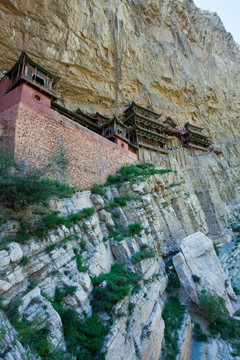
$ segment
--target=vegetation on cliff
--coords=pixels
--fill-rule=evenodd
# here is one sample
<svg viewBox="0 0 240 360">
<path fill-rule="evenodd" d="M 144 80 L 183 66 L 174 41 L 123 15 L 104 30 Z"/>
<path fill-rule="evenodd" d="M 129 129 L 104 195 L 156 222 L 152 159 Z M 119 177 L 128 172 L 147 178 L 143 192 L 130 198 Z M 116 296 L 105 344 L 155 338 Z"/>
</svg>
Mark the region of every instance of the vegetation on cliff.
<svg viewBox="0 0 240 360">
<path fill-rule="evenodd" d="M 43 177 L 50 171 L 51 164 L 45 167 L 39 168 L 35 168 L 25 164 L 24 162 L 16 162 L 4 152 L 0 150 L 0 203 L 7 207 L 15 210 L 26 207 L 33 204 L 47 204 L 50 197 L 55 196 L 61 198 L 66 197 L 70 197 L 75 193 L 76 189 L 65 184 L 61 183 L 56 180 Z"/>
</svg>

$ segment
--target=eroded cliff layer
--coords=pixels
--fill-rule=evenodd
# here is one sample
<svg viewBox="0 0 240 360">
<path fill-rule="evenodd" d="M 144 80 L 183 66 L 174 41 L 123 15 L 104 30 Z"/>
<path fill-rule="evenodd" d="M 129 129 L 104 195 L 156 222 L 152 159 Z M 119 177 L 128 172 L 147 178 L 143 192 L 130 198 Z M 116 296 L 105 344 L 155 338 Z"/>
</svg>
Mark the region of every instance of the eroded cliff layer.
<svg viewBox="0 0 240 360">
<path fill-rule="evenodd" d="M 208 128 L 217 140 L 228 138 L 234 139 L 239 126 L 239 50 L 231 35 L 226 32 L 220 19 L 217 14 L 202 11 L 195 6 L 192 0 L 151 0 L 145 1 L 133 0 L 123 1 L 119 0 L 69 1 L 45 1 L 39 2 L 16 0 L 6 0 L 0 3 L 0 30 L 1 56 L 0 71 L 8 70 L 14 63 L 23 49 L 38 62 L 55 73 L 62 76 L 61 89 L 61 102 L 72 109 L 80 107 L 90 112 L 100 111 L 110 115 L 116 114 L 125 107 L 128 101 L 133 100 L 143 105 L 150 105 L 157 111 L 172 115 L 181 125 L 187 120 L 194 120 Z"/>
<path fill-rule="evenodd" d="M 156 174 L 146 180 L 141 179 L 135 184 L 124 183 L 117 187 L 107 188 L 105 195 L 76 194 L 72 199 L 52 202 L 52 211 L 58 210 L 66 217 L 94 205 L 96 209 L 88 218 L 77 221 L 68 228 L 60 225 L 40 239 L 33 235 L 23 243 L 14 241 L 22 221 L 3 221 L 0 237 L 7 240 L 0 252 L 1 267 L 0 293 L 3 298 L 3 308 L 12 322 L 11 309 L 19 309 L 20 317 L 14 321 L 20 337 L 29 332 L 34 325 L 48 327 L 48 343 L 63 351 L 69 346 L 66 330 L 63 307 L 73 310 L 71 319 L 81 319 L 86 330 L 90 324 L 84 321 L 100 311 L 92 301 L 109 286 L 108 281 L 118 273 L 133 287 L 139 282 L 143 290 L 130 294 L 128 287 L 124 289 L 126 296 L 120 296 L 113 315 L 105 303 L 99 318 L 112 329 L 105 338 L 101 332 L 98 337 L 107 352 L 107 359 L 158 359 L 163 346 L 164 323 L 162 315 L 166 293 L 167 279 L 163 259 L 178 251 L 183 238 L 200 231 L 216 242 L 230 240 L 231 232 L 227 226 L 230 213 L 239 202 L 239 62 L 239 49 L 217 15 L 198 10 L 192 1 L 141 0 L 51 1 L 38 2 L 17 0 L 6 0 L 0 3 L 0 71 L 8 70 L 18 57 L 21 50 L 25 50 L 36 61 L 61 76 L 60 99 L 63 104 L 73 110 L 79 107 L 88 112 L 100 111 L 107 115 L 120 114 L 130 99 L 170 116 L 181 126 L 187 121 L 205 127 L 223 152 L 218 158 L 214 153 L 192 154 L 182 149 L 172 152 L 163 162 L 163 166 L 176 169 L 179 173 Z M 5 317 L 1 315 L 3 356 L 7 359 L 35 358 L 20 343 L 15 331 Z M 186 314 L 181 330 L 187 346 L 181 350 L 182 358 L 188 356 L 191 337 L 191 322 Z M 223 275 L 221 285 L 225 295 L 230 292 Z M 200 285 L 194 282 L 190 273 L 191 286 L 200 294 Z M 115 264 L 128 266 L 127 274 L 123 267 L 111 268 Z M 214 253 L 213 247 L 207 246 L 207 255 Z M 33 208 L 34 216 L 43 209 Z M 111 274 L 99 279 L 100 272 Z M 206 262 L 204 280 L 209 270 Z M 215 255 L 210 255 L 213 262 L 217 261 Z M 132 273 L 144 276 L 137 279 Z M 12 303 L 18 299 L 23 299 L 21 303 Z M 92 283 L 89 276 L 96 278 Z M 25 324 L 19 323 L 24 318 Z"/>
<path fill-rule="evenodd" d="M 3 220 L 0 236 L 1 240 L 0 293 L 3 302 L 2 309 L 17 330 L 17 334 L 1 312 L 0 320 L 4 329 L 0 343 L 7 359 L 26 359 L 29 345 L 33 353 L 30 358 L 35 359 L 34 353 L 42 356 L 53 356 L 57 359 L 68 359 L 67 354 L 60 356 L 56 351 L 67 352 L 81 359 L 84 354 L 92 359 L 101 357 L 101 348 L 108 360 L 159 359 L 161 351 L 165 351 L 172 346 L 166 334 L 163 342 L 164 328 L 170 326 L 170 320 L 162 315 L 167 296 L 173 292 L 177 283 L 172 266 L 163 261 L 174 255 L 174 264 L 182 282 L 182 302 L 198 311 L 201 290 L 206 290 L 225 298 L 228 310 L 231 315 L 236 308 L 236 298 L 213 248 L 213 243 L 202 234 L 215 237 L 218 231 L 218 240 L 224 234 L 232 232 L 226 228 L 228 213 L 218 211 L 220 203 L 217 194 L 211 203 L 215 210 L 215 216 L 208 222 L 209 213 L 205 209 L 209 199 L 199 201 L 198 197 L 183 175 L 170 170 L 159 170 L 149 167 L 154 174 L 148 177 L 135 177 L 129 183 L 120 178 L 114 186 L 98 187 L 92 192 L 79 192 L 69 199 L 51 201 L 52 212 L 43 207 L 34 205 L 10 220 Z M 189 359 L 192 327 L 189 315 L 183 310 L 182 316 L 173 320 L 178 324 L 177 332 L 183 342 L 182 348 L 175 342 L 175 356 L 180 351 L 183 360 Z M 36 328 L 40 335 L 29 343 L 29 335 L 36 336 Z M 192 275 L 201 277 L 201 283 L 194 282 Z M 186 258 L 188 267 L 181 259 Z M 44 343 L 46 348 L 41 352 Z"/>
</svg>

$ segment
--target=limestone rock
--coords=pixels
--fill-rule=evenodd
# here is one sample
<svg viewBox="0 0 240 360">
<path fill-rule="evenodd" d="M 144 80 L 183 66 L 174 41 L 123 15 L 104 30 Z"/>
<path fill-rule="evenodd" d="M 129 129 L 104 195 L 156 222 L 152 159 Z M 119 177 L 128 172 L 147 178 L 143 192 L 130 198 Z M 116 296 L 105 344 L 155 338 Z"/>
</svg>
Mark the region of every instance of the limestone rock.
<svg viewBox="0 0 240 360">
<path fill-rule="evenodd" d="M 31 291 L 31 294 L 27 294 L 23 299 L 23 305 L 21 310 L 22 314 L 27 321 L 31 322 L 35 321 L 41 328 L 45 326 L 49 326 L 50 333 L 48 336 L 49 340 L 55 348 L 60 347 L 64 348 L 65 346 L 61 319 L 58 313 L 54 309 L 50 303 L 43 297 L 39 294 L 39 290 L 34 290 L 36 291 Z"/>
<path fill-rule="evenodd" d="M 1 224 L 0 233 L 0 239 L 3 238 L 8 237 L 15 236 L 20 227 L 20 226 L 19 222 L 15 220 L 10 220 L 12 221 L 8 221 L 2 225 Z"/>
<path fill-rule="evenodd" d="M 227 278 L 222 268 L 219 260 L 215 252 L 212 242 L 203 233 L 197 232 L 183 239 L 180 246 L 180 252 L 173 257 L 173 262 L 180 281 L 184 289 L 186 294 L 194 303 L 199 305 L 199 298 L 203 289 L 209 292 L 225 299 L 227 308 L 231 316 L 233 313 L 233 307 L 229 298 L 226 283 Z M 200 279 L 199 282 L 194 282 L 193 275 L 197 275 Z M 237 300 L 235 296 L 233 300 Z M 231 288 L 230 283 L 229 286 Z"/>
<path fill-rule="evenodd" d="M 0 250 L 0 268 L 3 272 L 4 268 L 6 268 L 10 263 L 10 258 L 9 254 L 6 250 L 2 250 L 1 252 Z"/>
<path fill-rule="evenodd" d="M 0 294 L 3 294 L 4 293 L 12 287 L 12 284 L 11 283 L 4 280 L 0 280 Z"/>
<path fill-rule="evenodd" d="M 97 210 L 102 210 L 104 208 L 105 204 L 103 199 L 100 195 L 92 194 L 91 197 L 91 199 L 93 203 Z"/>
<path fill-rule="evenodd" d="M 19 341 L 18 338 L 17 333 L 4 314 L 0 311 L 0 330 L 1 328 L 0 346 L 1 358 L 5 360 L 37 360 L 37 358 L 29 349 L 25 349 Z M 4 357 L 2 357 L 2 354 L 4 354 Z"/>
<path fill-rule="evenodd" d="M 185 318 L 181 329 L 180 330 L 179 336 L 180 342 L 179 340 L 180 346 L 180 351 L 178 357 L 177 355 L 177 360 L 189 360 L 190 358 L 191 351 L 192 331 L 193 330 L 192 325 L 190 314 L 188 312 L 185 314 Z"/>
<path fill-rule="evenodd" d="M 23 252 L 19 244 L 15 243 L 11 243 L 9 244 L 8 245 L 9 253 L 11 262 L 15 262 L 18 263 L 22 260 L 23 254 Z"/>
</svg>

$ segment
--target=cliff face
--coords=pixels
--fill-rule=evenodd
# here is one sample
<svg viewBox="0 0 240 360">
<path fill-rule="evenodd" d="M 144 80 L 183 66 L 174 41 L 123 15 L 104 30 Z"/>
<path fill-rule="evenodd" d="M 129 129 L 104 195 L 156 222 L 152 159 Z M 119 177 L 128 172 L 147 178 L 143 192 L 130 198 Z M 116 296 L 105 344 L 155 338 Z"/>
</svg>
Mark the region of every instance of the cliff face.
<svg viewBox="0 0 240 360">
<path fill-rule="evenodd" d="M 61 87 L 61 101 L 72 110 L 79 106 L 90 112 L 100 111 L 110 115 L 116 114 L 125 107 L 128 101 L 134 100 L 140 104 L 153 106 L 155 110 L 173 116 L 181 124 L 190 119 L 205 125 L 219 141 L 227 136 L 234 137 L 236 128 L 239 132 L 239 86 L 240 64 L 239 50 L 231 35 L 226 32 L 218 15 L 199 10 L 191 0 L 178 1 L 158 0 L 131 0 L 123 1 L 119 0 L 69 1 L 45 1 L 39 2 L 16 0 L 6 0 L 0 4 L 1 31 L 0 32 L 1 55 L 0 72 L 9 69 L 23 49 L 34 59 L 50 70 L 62 76 Z"/>
<path fill-rule="evenodd" d="M 25 216 L 29 219 L 44 210 L 38 207 L 29 208 L 19 221 L 10 220 L 2 225 L 0 237 L 5 239 L 0 252 L 1 266 L 0 294 L 3 301 L 3 309 L 18 331 L 18 336 L 0 310 L 0 320 L 6 330 L 1 336 L 1 344 L 6 360 L 36 358 L 32 353 L 22 347 L 28 345 L 24 336 L 31 328 L 38 329 L 48 328 L 48 343 L 56 349 L 72 351 L 69 335 L 64 309 L 72 309 L 70 327 L 76 315 L 83 321 L 97 315 L 111 330 L 104 339 L 103 346 L 107 360 L 116 360 L 159 359 L 160 353 L 167 347 L 163 340 L 165 326 L 169 326 L 167 319 L 162 317 L 167 285 L 172 286 L 172 274 L 165 267 L 163 259 L 177 253 L 181 247 L 182 254 L 174 256 L 174 264 L 183 282 L 182 301 L 185 305 L 198 308 L 198 298 L 203 288 L 225 297 L 230 314 L 236 298 L 229 283 L 226 287 L 227 276 L 223 273 L 212 244 L 200 231 L 211 237 L 230 234 L 230 230 L 226 228 L 228 214 L 221 207 L 223 203 L 216 192 L 211 201 L 215 216 L 210 216 L 211 209 L 205 210 L 210 199 L 200 200 L 182 173 L 169 172 L 165 174 L 155 174 L 146 179 L 137 178 L 135 183 L 124 182 L 107 188 L 102 196 L 88 192 L 77 193 L 71 199 L 55 200 L 51 201 L 51 210 L 60 212 L 62 216 L 76 214 L 84 208 L 96 208 L 90 217 L 76 221 L 69 227 L 60 225 L 47 232 L 44 238 L 39 238 L 33 235 L 28 240 L 20 239 L 13 241 Z M 183 320 L 173 320 L 180 325 L 179 332 L 182 346 L 179 346 L 180 359 L 189 359 L 192 328 L 190 316 L 186 312 Z M 132 290 L 136 286 L 136 291 L 120 294 L 119 287 L 131 285 Z M 128 270 L 113 275 L 113 264 L 118 264 Z M 190 250 L 183 245 L 182 238 L 195 233 L 184 240 L 191 243 Z M 194 283 L 192 275 L 201 276 L 201 284 Z M 180 261 L 181 257 L 185 257 L 189 266 Z M 53 355 L 55 359 L 66 359 L 58 355 Z M 16 312 L 18 308 L 20 316 L 17 322 Z M 97 333 L 98 342 L 101 334 Z M 135 280 L 133 273 L 138 274 Z M 211 354 L 211 348 L 207 351 Z"/>
<path fill-rule="evenodd" d="M 166 295 L 167 278 L 163 259 L 178 251 L 183 238 L 200 231 L 216 242 L 230 240 L 231 232 L 228 227 L 229 215 L 239 202 L 239 155 L 240 151 L 239 88 L 240 60 L 238 47 L 224 28 L 218 16 L 197 9 L 192 1 L 142 0 L 46 1 L 39 2 L 16 0 L 6 0 L 0 3 L 0 72 L 7 70 L 14 64 L 22 49 L 26 51 L 31 57 L 51 71 L 61 76 L 60 99 L 64 105 L 74 110 L 78 107 L 90 112 L 99 111 L 107 115 L 120 114 L 129 100 L 134 100 L 141 105 L 153 107 L 155 111 L 169 115 L 181 126 L 187 121 L 207 129 L 224 154 L 217 157 L 213 152 L 195 155 L 189 151 L 184 155 L 183 149 L 171 153 L 163 165 L 178 170 L 177 174 L 154 175 L 145 181 L 108 188 L 107 198 L 87 193 L 78 194 L 70 200 L 52 201 L 52 210 L 58 210 L 65 214 L 75 213 L 83 208 L 95 206 L 97 210 L 91 219 L 80 222 L 68 229 L 63 226 L 49 233 L 43 241 L 33 237 L 23 244 L 11 243 L 0 251 L 0 291 L 6 307 L 10 300 L 21 298 L 23 302 L 19 307 L 22 317 L 31 323 L 41 320 L 44 326 L 50 326 L 49 342 L 54 346 L 65 349 L 66 345 L 59 308 L 52 303 L 56 288 L 64 289 L 75 286 L 75 292 L 62 297 L 63 306 L 73 308 L 82 318 L 92 316 L 91 300 L 93 295 L 93 287 L 89 276 L 98 276 L 101 272 L 108 273 L 114 263 L 126 264 L 144 277 L 141 281 L 142 289 L 119 302 L 112 322 L 107 313 L 102 313 L 101 317 L 105 323 L 111 323 L 111 331 L 105 339 L 104 348 L 107 353 L 107 360 L 159 359 L 163 343 L 164 322 L 162 317 L 163 305 Z M 30 354 L 16 339 L 16 333 L 2 313 L 0 320 L 7 332 L 0 333 L 5 359 L 27 359 Z M 186 314 L 181 329 L 181 338 L 186 345 L 180 350 L 180 358 L 187 360 L 191 338 L 191 322 Z M 125 228 L 137 222 L 142 224 L 142 233 L 121 240 L 116 232 L 116 222 Z M 133 264 L 132 256 L 140 251 L 144 244 L 154 251 L 155 255 Z M 1 238 L 13 236 L 19 226 L 19 222 L 9 222 L 1 227 Z M 111 199 L 128 196 L 127 205 L 118 204 L 111 213 L 108 206 Z M 223 350 L 214 343 L 215 354 L 210 355 L 211 345 L 206 345 L 209 358 L 214 359 Z M 207 245 L 207 256 L 216 262 L 212 247 Z M 207 272 L 211 271 L 203 261 L 204 278 L 208 279 Z M 222 288 L 225 296 L 228 292 L 221 272 Z M 199 294 L 201 289 L 197 284 L 191 292 Z M 106 287 L 107 280 L 103 280 L 99 289 Z M 75 261 L 81 253 L 83 263 Z M 227 346 L 222 358 L 231 351 Z M 191 273 L 187 281 L 193 286 Z M 188 303 L 185 293 L 182 298 Z"/>
</svg>

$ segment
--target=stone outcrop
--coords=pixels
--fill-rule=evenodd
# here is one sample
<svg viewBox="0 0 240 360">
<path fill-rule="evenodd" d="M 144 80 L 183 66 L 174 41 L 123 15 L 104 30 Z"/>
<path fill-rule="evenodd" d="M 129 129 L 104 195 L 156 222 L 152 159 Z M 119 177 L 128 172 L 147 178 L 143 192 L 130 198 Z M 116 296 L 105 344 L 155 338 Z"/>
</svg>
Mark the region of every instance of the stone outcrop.
<svg viewBox="0 0 240 360">
<path fill-rule="evenodd" d="M 5 249 L 0 251 L 1 264 L 1 275 L 0 290 L 4 306 L 8 306 L 10 301 L 19 298 L 23 300 L 19 310 L 21 315 L 30 322 L 37 323 L 41 317 L 42 326 L 48 325 L 50 332 L 47 339 L 56 347 L 65 348 L 61 319 L 49 300 L 54 298 L 56 287 L 62 288 L 71 286 L 75 288 L 75 292 L 65 297 L 63 301 L 64 306 L 74 309 L 81 317 L 84 311 L 87 317 L 93 315 L 90 303 L 93 287 L 90 277 L 109 272 L 113 263 L 127 264 L 134 271 L 143 276 L 142 287 L 140 291 L 127 297 L 116 306 L 116 313 L 123 314 L 115 318 L 104 345 L 107 360 L 135 360 L 139 357 L 151 360 L 159 358 L 163 342 L 164 326 L 162 315 L 166 293 L 167 279 L 163 257 L 181 251 L 174 259 L 179 277 L 192 300 L 196 302 L 201 289 L 206 287 L 227 299 L 227 293 L 234 297 L 231 287 L 224 289 L 224 283 L 227 278 L 224 274 L 214 251 L 212 243 L 200 230 L 211 236 L 204 210 L 192 188 L 188 184 L 182 173 L 169 172 L 165 174 L 156 174 L 144 179 L 137 179 L 135 183 L 124 182 L 118 185 L 106 187 L 106 194 L 102 196 L 87 191 L 77 193 L 69 199 L 52 200 L 50 205 L 52 210 L 56 210 L 65 216 L 95 205 L 96 210 L 92 217 L 78 222 L 69 229 L 62 225 L 47 234 L 43 240 L 33 237 L 21 244 L 9 241 Z M 142 228 L 141 233 L 133 236 L 126 235 L 121 242 L 111 236 L 116 226 L 116 219 L 126 229 L 131 223 L 141 223 Z M 179 335 L 182 341 L 180 359 L 189 355 L 192 327 L 191 322 L 188 318 Z M 144 259 L 136 263 L 132 262 L 133 255 L 140 251 L 143 245 L 154 250 L 154 257 Z M 76 249 L 81 249 L 82 266 L 87 266 L 87 272 L 80 271 L 75 260 Z M 114 200 L 125 196 L 128 200 L 125 205 L 116 204 L 113 210 L 109 206 Z M 192 273 L 201 277 L 201 286 L 192 281 Z M 3 227 L 2 237 L 6 237 L 6 227 Z M 15 235 L 12 228 L 8 224 L 11 236 Z M 216 277 L 210 272 L 210 268 L 216 271 Z M 218 221 L 217 215 L 212 221 Z M 129 307 L 134 308 L 129 314 Z M 20 228 L 17 223 L 16 231 Z M 228 299 L 229 310 L 231 305 Z"/>
<path fill-rule="evenodd" d="M 198 232 L 183 239 L 180 246 L 180 252 L 173 257 L 173 262 L 180 281 L 184 289 L 186 294 L 191 300 L 195 304 L 199 305 L 199 297 L 201 296 L 202 290 L 206 290 L 209 293 L 214 294 L 225 299 L 227 308 L 230 314 L 233 315 L 233 307 L 230 300 L 237 300 L 232 288 L 231 284 L 227 284 L 227 277 L 222 268 L 219 260 L 215 252 L 212 242 L 203 233 Z M 198 277 L 194 282 L 194 276 Z"/>
<path fill-rule="evenodd" d="M 0 311 L 0 358 L 7 360 L 37 360 L 38 357 L 33 354 L 29 350 L 29 349 L 24 348 L 18 339 L 18 335 L 16 331 L 10 323 L 4 314 Z"/>
</svg>

